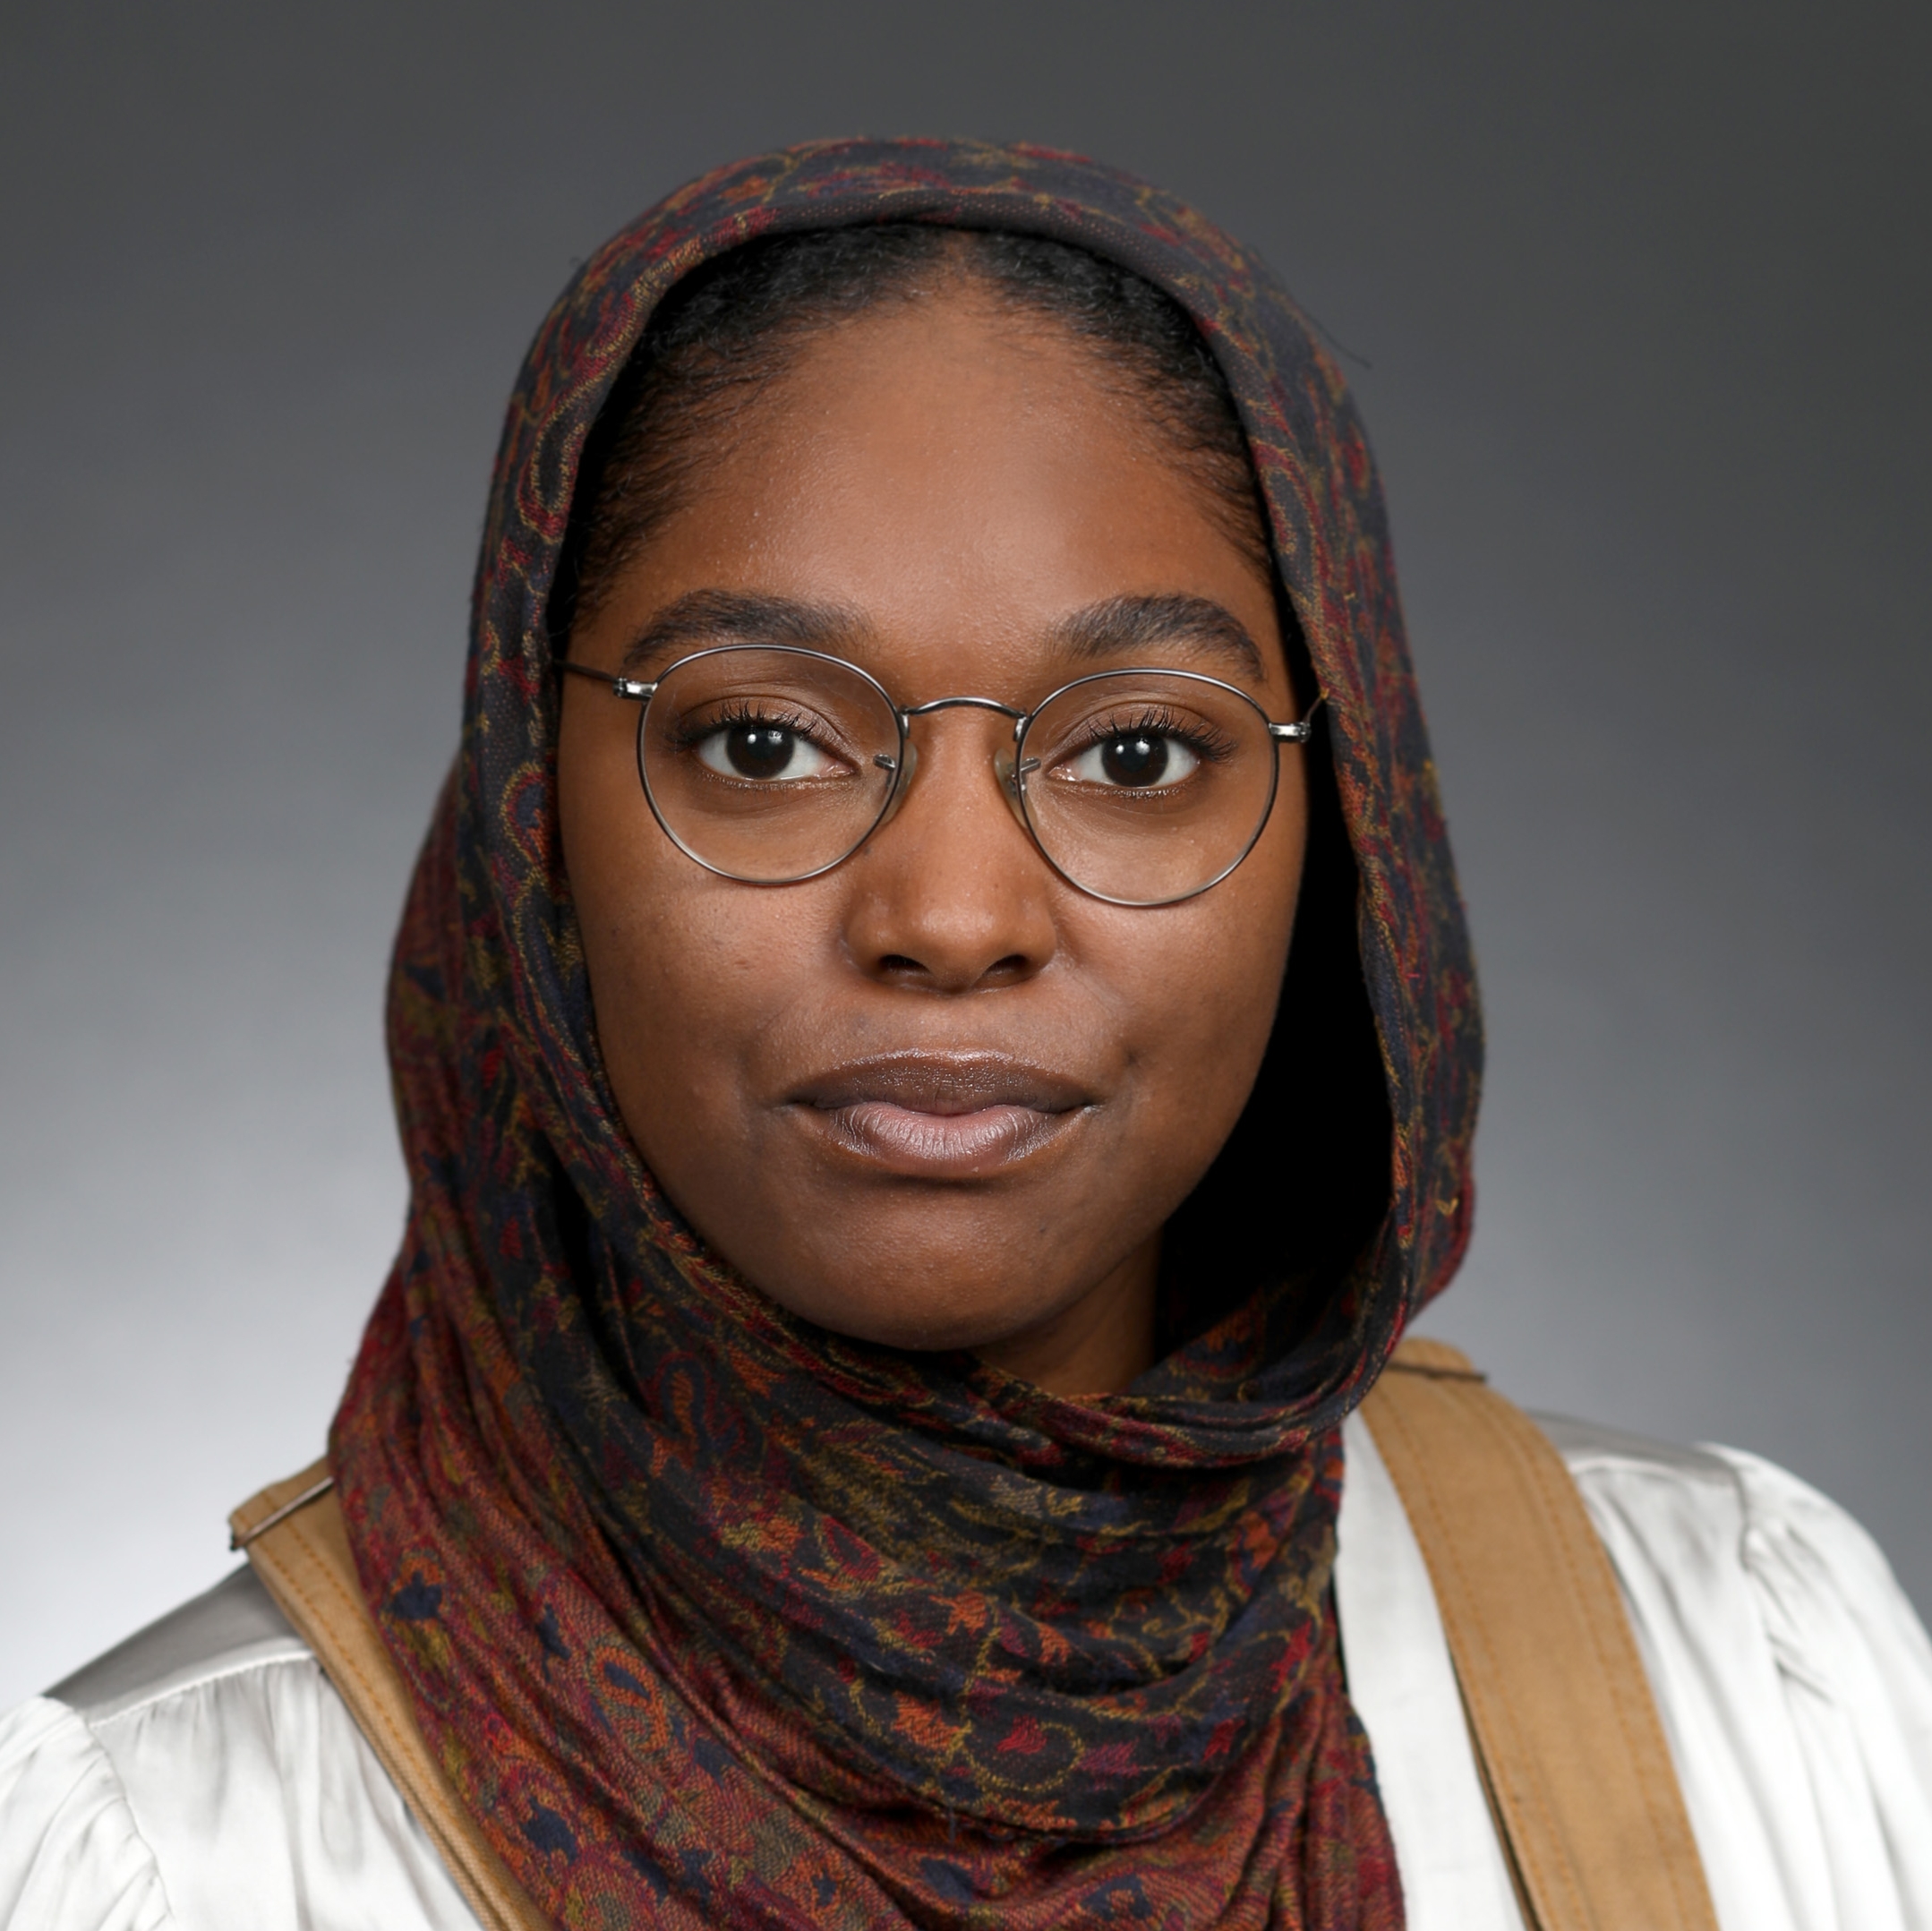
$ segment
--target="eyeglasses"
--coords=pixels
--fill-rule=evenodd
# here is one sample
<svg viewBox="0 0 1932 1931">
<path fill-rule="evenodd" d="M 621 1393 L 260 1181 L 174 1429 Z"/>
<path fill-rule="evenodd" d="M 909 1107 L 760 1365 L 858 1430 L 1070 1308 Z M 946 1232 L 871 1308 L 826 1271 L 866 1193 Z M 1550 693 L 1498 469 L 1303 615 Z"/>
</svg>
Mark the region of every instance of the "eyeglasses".
<svg viewBox="0 0 1932 1931">
<path fill-rule="evenodd" d="M 1321 698 L 1299 722 L 1274 722 L 1245 692 L 1207 675 L 1158 668 L 1111 670 L 1072 679 L 1029 713 L 983 696 L 954 696 L 901 707 L 868 672 L 839 658 L 797 646 L 727 645 L 692 653 L 646 681 L 565 661 L 559 666 L 639 705 L 637 763 L 648 805 L 671 842 L 698 864 L 724 877 L 763 885 L 799 882 L 831 870 L 856 852 L 902 803 L 917 769 L 912 721 L 955 707 L 990 711 L 1013 721 L 1012 741 L 994 759 L 1003 795 L 1049 866 L 1075 889 L 1108 903 L 1151 908 L 1203 893 L 1235 870 L 1259 840 L 1278 792 L 1280 745 L 1307 743 Z"/>
</svg>

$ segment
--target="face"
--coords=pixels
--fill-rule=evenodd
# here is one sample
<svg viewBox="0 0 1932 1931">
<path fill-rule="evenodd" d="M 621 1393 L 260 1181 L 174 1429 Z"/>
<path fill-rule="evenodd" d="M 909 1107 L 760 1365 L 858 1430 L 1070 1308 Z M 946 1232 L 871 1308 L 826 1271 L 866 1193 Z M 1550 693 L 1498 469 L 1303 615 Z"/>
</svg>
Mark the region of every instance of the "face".
<svg viewBox="0 0 1932 1931">
<path fill-rule="evenodd" d="M 1280 789 L 1247 860 L 1212 890 L 1153 909 L 1103 903 L 1064 883 L 1044 860 L 1006 801 L 995 756 L 1012 743 L 1012 722 L 993 712 L 953 708 L 914 722 L 916 772 L 893 816 L 843 863 L 816 878 L 748 885 L 711 873 L 679 850 L 653 817 L 637 774 L 637 709 L 587 679 L 566 679 L 559 768 L 564 850 L 585 945 L 601 1047 L 625 1124 L 643 1159 L 697 1233 L 778 1303 L 833 1331 L 906 1349 L 962 1348 L 1059 1393 L 1121 1388 L 1150 1363 L 1160 1229 L 1231 1132 L 1259 1070 L 1285 971 L 1306 825 L 1302 752 L 1280 750 Z M 1207 673 L 1250 692 L 1270 720 L 1296 716 L 1270 585 L 1199 483 L 1136 423 L 1130 397 L 1051 324 L 1017 326 L 969 284 L 847 323 L 811 343 L 776 382 L 757 392 L 685 498 L 571 638 L 571 659 L 653 676 L 706 643 L 743 640 L 746 610 L 770 611 L 774 642 L 804 636 L 860 665 L 903 707 L 967 693 L 1025 709 L 1086 671 L 1158 665 Z M 1194 611 L 1166 628 L 1104 618 L 1131 608 Z M 739 611 L 731 637 L 706 634 L 705 611 Z"/>
</svg>

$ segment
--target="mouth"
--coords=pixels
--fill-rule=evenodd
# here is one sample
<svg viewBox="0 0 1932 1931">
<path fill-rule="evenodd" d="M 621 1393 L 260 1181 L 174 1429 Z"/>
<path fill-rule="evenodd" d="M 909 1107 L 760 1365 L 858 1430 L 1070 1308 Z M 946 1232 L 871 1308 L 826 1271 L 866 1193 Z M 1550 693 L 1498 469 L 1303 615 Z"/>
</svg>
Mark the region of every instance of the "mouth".
<svg viewBox="0 0 1932 1931">
<path fill-rule="evenodd" d="M 876 1169 L 913 1177 L 961 1180 L 984 1177 L 1036 1153 L 1067 1132 L 1097 1100 L 1080 1082 L 1002 1055 L 978 1053 L 933 1055 L 907 1053 L 846 1064 L 810 1081 L 789 1097 L 808 1126 Z"/>
</svg>

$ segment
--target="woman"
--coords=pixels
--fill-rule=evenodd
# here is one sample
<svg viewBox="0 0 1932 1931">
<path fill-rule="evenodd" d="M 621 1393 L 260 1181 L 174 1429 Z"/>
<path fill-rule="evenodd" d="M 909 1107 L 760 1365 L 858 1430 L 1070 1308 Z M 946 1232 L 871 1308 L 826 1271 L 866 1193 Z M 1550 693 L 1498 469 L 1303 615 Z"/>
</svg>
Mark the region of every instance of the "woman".
<svg viewBox="0 0 1932 1931">
<path fill-rule="evenodd" d="M 477 580 L 463 748 L 417 870 L 391 979 L 390 1045 L 414 1204 L 320 1471 L 269 1491 L 236 1517 L 277 1600 L 247 1571 L 15 1714 L 0 1738 L 0 1893 L 15 1924 L 1077 1925 L 1502 1926 L 1523 1921 L 1463 1721 L 1429 1571 L 1358 1406 L 1466 1243 L 1480 1035 L 1466 941 L 1403 638 L 1374 468 L 1338 377 L 1264 270 L 1194 214 L 1151 189 L 1064 156 L 918 142 L 821 144 L 723 169 L 663 203 L 588 263 L 538 337 L 511 406 Z M 1719 1923 L 1932 1926 L 1932 1654 L 1874 1550 L 1831 1505 L 1750 1457 L 1657 1449 L 1573 1429 L 1558 1434 L 1621 1582 Z M 334 1536 L 352 1605 L 322 1602 Z M 261 1553 L 303 1534 L 307 1568 Z"/>
</svg>

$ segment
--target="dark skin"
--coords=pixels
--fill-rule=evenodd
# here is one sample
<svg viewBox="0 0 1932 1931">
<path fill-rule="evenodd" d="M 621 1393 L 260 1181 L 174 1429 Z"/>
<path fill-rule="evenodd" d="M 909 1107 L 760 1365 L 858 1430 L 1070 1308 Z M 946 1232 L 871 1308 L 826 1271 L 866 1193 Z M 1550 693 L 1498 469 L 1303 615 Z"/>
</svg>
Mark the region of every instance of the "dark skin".
<svg viewBox="0 0 1932 1931">
<path fill-rule="evenodd" d="M 848 861 L 814 880 L 763 887 L 718 877 L 677 850 L 652 817 L 635 770 L 636 709 L 586 680 L 568 679 L 559 751 L 562 833 L 608 1074 L 627 1129 L 669 1198 L 705 1241 L 774 1302 L 833 1331 L 905 1349 L 961 1348 L 1057 1394 L 1117 1391 L 1152 1364 L 1161 1227 L 1231 1133 L 1261 1066 L 1285 970 L 1304 853 L 1307 799 L 1300 749 L 1283 748 L 1280 791 L 1257 847 L 1228 878 L 1195 899 L 1155 910 L 1104 904 L 1059 880 L 1008 809 L 991 761 L 1012 727 L 990 713 L 949 710 L 913 725 L 919 763 L 901 809 Z M 912 303 L 891 305 L 816 338 L 741 410 L 696 483 L 572 636 L 571 658 L 614 672 L 651 624 L 706 593 L 770 598 L 817 612 L 825 648 L 862 665 L 903 705 L 970 693 L 1026 707 L 1080 672 L 1114 662 L 1205 671 L 1250 691 L 1272 720 L 1298 716 L 1269 578 L 1214 497 L 1135 416 L 1132 390 L 1052 322 L 1021 323 L 963 277 Z M 1099 606 L 1134 597 L 1193 597 L 1229 615 L 1252 645 L 1247 655 L 1210 627 L 1071 661 L 1067 627 Z"/>
</svg>

